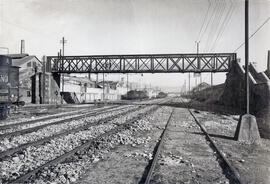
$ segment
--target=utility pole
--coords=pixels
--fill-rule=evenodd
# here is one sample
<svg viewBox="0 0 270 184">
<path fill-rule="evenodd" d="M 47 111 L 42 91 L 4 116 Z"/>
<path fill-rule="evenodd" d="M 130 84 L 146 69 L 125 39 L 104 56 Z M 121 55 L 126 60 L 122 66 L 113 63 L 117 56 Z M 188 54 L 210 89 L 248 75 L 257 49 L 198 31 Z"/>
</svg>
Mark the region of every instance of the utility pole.
<svg viewBox="0 0 270 184">
<path fill-rule="evenodd" d="M 184 82 L 184 88 L 182 93 L 185 94 L 186 94 L 186 79 Z"/>
<path fill-rule="evenodd" d="M 129 86 L 128 83 L 129 83 L 128 78 L 128 72 L 127 74 L 127 95 L 128 93 Z"/>
<path fill-rule="evenodd" d="M 190 78 L 190 71 L 188 76 L 189 80 L 189 93 L 191 89 Z"/>
<path fill-rule="evenodd" d="M 267 65 L 267 74 L 270 78 L 270 50 L 268 50 L 268 54 Z"/>
<path fill-rule="evenodd" d="M 64 49 L 66 42 L 67 44 L 67 39 L 66 41 L 64 37 L 62 37 L 62 40 L 61 38 L 60 42 L 62 45 L 62 56 L 64 56 Z"/>
<path fill-rule="evenodd" d="M 105 104 L 105 91 L 104 78 L 104 72 L 103 74 L 103 101 Z"/>
<path fill-rule="evenodd" d="M 200 41 L 195 41 L 197 50 L 197 56 L 198 68 L 200 71 L 200 60 L 198 55 L 199 53 L 199 47 Z M 202 83 L 202 76 L 200 72 L 200 83 Z"/>
<path fill-rule="evenodd" d="M 213 70 L 215 65 L 215 61 L 214 58 L 211 58 L 211 82 L 211 86 L 213 86 L 213 75 L 214 77 L 213 72 L 212 70 Z"/>
<path fill-rule="evenodd" d="M 63 104 L 63 99 L 64 85 L 64 74 L 63 73 L 59 75 L 61 75 L 60 78 L 61 82 L 62 80 L 62 84 L 61 87 L 62 85 L 62 90 L 60 89 L 62 91 L 61 100 L 61 104 Z M 63 63 L 62 52 L 62 51 L 61 48 L 59 52 L 60 60 L 62 59 L 61 66 L 61 67 L 65 67 L 63 65 L 64 61 Z M 60 92 L 59 93 L 60 95 Z"/>
<path fill-rule="evenodd" d="M 249 63 L 249 13 L 249 0 L 245 0 L 245 68 L 246 98 L 246 112 L 247 113 L 242 116 L 241 117 L 241 121 L 238 123 L 237 128 L 235 134 L 235 138 L 239 141 L 243 142 L 247 144 L 261 144 L 260 136 L 256 119 L 256 117 L 250 114 L 249 103 L 249 91 L 250 93 L 249 86 L 249 67 L 248 69 Z"/>
<path fill-rule="evenodd" d="M 211 71 L 211 86 L 213 86 L 213 73 Z"/>
<path fill-rule="evenodd" d="M 64 49 L 65 45 L 67 42 L 63 36 L 61 40 L 60 41 L 60 42 L 62 45 L 62 53 L 60 49 L 60 55 L 62 58 L 62 65 L 64 68 L 63 64 L 64 66 L 63 56 L 64 58 Z M 61 104 L 63 104 L 63 99 L 64 85 L 64 74 L 61 74 L 62 82 L 62 93 L 61 100 Z"/>
<path fill-rule="evenodd" d="M 245 71 L 246 89 L 246 113 L 248 114 L 250 113 L 250 109 L 249 105 L 250 105 L 249 99 L 250 95 L 249 82 L 249 0 L 245 0 Z"/>
<path fill-rule="evenodd" d="M 98 83 L 98 79 L 99 81 L 98 76 L 98 72 L 96 75 L 96 86 L 94 87 L 97 87 Z"/>
</svg>

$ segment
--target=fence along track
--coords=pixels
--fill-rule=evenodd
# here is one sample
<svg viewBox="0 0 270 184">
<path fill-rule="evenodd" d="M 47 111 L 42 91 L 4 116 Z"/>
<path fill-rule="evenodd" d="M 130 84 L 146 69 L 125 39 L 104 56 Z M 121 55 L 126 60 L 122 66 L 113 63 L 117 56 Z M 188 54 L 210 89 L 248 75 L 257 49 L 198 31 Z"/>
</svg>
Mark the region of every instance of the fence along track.
<svg viewBox="0 0 270 184">
<path fill-rule="evenodd" d="M 0 159 L 2 159 L 15 153 L 21 151 L 26 148 L 30 146 L 35 146 L 40 145 L 54 138 L 55 138 L 77 132 L 84 130 L 90 127 L 99 125 L 111 120 L 118 117 L 119 116 L 125 115 L 135 110 L 139 110 L 141 108 L 136 108 L 138 109 L 132 109 L 126 112 L 121 113 L 114 115 L 110 117 L 104 118 L 96 121 L 92 123 L 81 126 L 78 127 L 70 130 L 60 132 L 60 133 L 47 137 L 40 139 L 39 140 L 26 143 L 14 148 L 12 148 L 2 152 L 0 152 Z M 86 121 L 86 123 L 90 123 L 88 122 Z"/>
<path fill-rule="evenodd" d="M 151 113 L 159 108 L 158 106 L 155 107 L 141 114 L 136 117 L 129 120 L 123 124 L 117 126 L 117 127 L 110 130 L 100 135 L 95 138 L 89 140 L 85 143 L 66 153 L 44 164 L 35 169 L 20 177 L 14 180 L 9 182 L 10 184 L 17 183 L 24 183 L 31 177 L 36 175 L 36 173 L 46 167 L 48 167 L 60 163 L 66 159 L 72 156 L 76 153 L 90 147 L 93 144 L 100 139 L 105 138 L 106 136 L 114 134 L 126 128 L 127 127 L 133 126 L 133 122 L 137 120 L 142 118 L 144 116 Z"/>
<path fill-rule="evenodd" d="M 104 113 L 113 111 L 117 110 L 121 110 L 122 109 L 117 109 L 111 110 L 114 108 L 120 107 L 118 105 L 117 107 L 113 107 L 109 109 L 105 109 L 107 110 L 101 112 L 97 111 L 84 114 L 69 118 L 64 119 L 57 121 L 45 124 L 33 127 L 20 130 L 4 134 L 0 135 L 0 140 L 2 138 L 9 138 L 13 136 L 21 135 L 33 132 L 48 126 L 55 125 L 63 123 L 66 123 L 68 121 L 78 120 L 79 119 L 90 116 L 103 114 Z M 101 110 L 103 110 L 102 108 Z"/>
</svg>

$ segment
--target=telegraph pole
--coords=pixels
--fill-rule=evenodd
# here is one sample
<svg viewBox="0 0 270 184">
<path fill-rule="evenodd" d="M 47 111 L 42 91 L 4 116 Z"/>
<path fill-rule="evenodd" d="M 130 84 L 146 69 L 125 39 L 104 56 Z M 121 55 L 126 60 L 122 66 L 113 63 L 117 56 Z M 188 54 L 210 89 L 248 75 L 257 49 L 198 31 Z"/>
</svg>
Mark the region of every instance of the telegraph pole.
<svg viewBox="0 0 270 184">
<path fill-rule="evenodd" d="M 246 89 L 246 113 L 249 114 L 250 112 L 250 104 L 249 99 L 250 95 L 249 82 L 249 0 L 245 0 L 245 71 Z"/>
<path fill-rule="evenodd" d="M 211 71 L 211 86 L 213 86 L 213 73 Z"/>
<path fill-rule="evenodd" d="M 249 0 L 245 0 L 245 68 L 246 98 L 246 112 L 247 113 L 242 116 L 241 117 L 241 121 L 238 123 L 237 128 L 235 134 L 235 138 L 239 141 L 249 144 L 261 144 L 260 136 L 256 119 L 256 117 L 250 114 L 249 101 L 249 91 L 250 93 L 249 86 L 249 67 L 248 69 L 249 63 L 249 30 L 248 32 L 249 26 Z"/>
<path fill-rule="evenodd" d="M 128 72 L 127 74 L 127 95 L 128 93 L 129 86 L 128 83 L 129 83 L 128 78 Z"/>
<path fill-rule="evenodd" d="M 197 56 L 199 53 L 199 47 L 200 41 L 195 41 L 197 50 Z M 198 60 L 199 62 L 199 57 Z"/>
<path fill-rule="evenodd" d="M 61 38 L 60 42 L 62 45 L 62 52 L 60 49 L 60 56 L 62 56 L 63 58 L 64 54 L 64 49 L 66 42 L 67 44 L 67 39 L 66 41 L 64 37 L 62 37 L 62 40 Z M 62 93 L 61 100 L 61 104 L 63 104 L 63 99 L 64 85 L 64 74 L 61 74 L 62 82 Z M 65 61 L 62 60 L 62 66 L 64 63 L 63 62 Z"/>
<path fill-rule="evenodd" d="M 190 80 L 190 71 L 188 76 L 189 80 L 189 93 L 191 89 Z"/>
<path fill-rule="evenodd" d="M 268 50 L 268 54 L 267 65 L 267 74 L 270 78 L 270 50 Z"/>
<path fill-rule="evenodd" d="M 105 86 L 104 83 L 105 85 L 104 80 L 104 71 L 103 73 L 103 101 L 105 104 Z"/>
<path fill-rule="evenodd" d="M 64 85 L 64 74 L 63 73 L 59 75 L 62 75 L 60 77 L 62 78 L 60 78 L 62 82 L 62 90 L 60 88 L 59 93 L 60 95 L 60 89 L 62 92 L 61 99 L 61 104 L 63 104 L 63 99 Z M 61 60 L 62 58 L 62 50 L 60 48 L 59 54 Z M 63 67 L 63 61 L 62 59 L 61 67 Z"/>
<path fill-rule="evenodd" d="M 67 44 L 67 39 L 66 41 L 64 37 L 62 37 L 62 40 L 61 38 L 60 42 L 62 45 L 62 56 L 64 56 L 64 49 L 66 42 Z"/>
<path fill-rule="evenodd" d="M 198 55 L 199 53 L 199 47 L 200 41 L 195 41 L 197 49 L 198 65 L 198 69 L 200 69 L 200 60 Z M 200 83 L 202 83 L 202 77 L 200 72 Z"/>
</svg>

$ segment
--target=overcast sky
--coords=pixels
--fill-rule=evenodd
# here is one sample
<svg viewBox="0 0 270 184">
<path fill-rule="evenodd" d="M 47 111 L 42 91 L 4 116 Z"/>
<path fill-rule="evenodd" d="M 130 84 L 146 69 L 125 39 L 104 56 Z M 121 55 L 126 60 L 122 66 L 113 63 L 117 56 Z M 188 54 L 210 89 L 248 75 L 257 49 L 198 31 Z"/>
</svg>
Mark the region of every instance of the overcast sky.
<svg viewBox="0 0 270 184">
<path fill-rule="evenodd" d="M 0 0 L 0 47 L 8 47 L 11 53 L 18 53 L 20 49 L 20 40 L 24 39 L 26 43 L 26 52 L 32 55 L 36 55 L 40 58 L 44 55 L 56 55 L 61 46 L 59 41 L 64 35 L 67 40 L 65 55 L 123 54 L 182 53 L 189 53 L 196 52 L 195 40 L 200 40 L 200 52 L 233 52 L 244 40 L 244 0 Z M 266 68 L 267 50 L 270 50 L 270 21 L 250 39 L 250 60 L 257 63 L 259 71 Z M 250 35 L 270 16 L 270 0 L 250 0 Z M 143 82 L 166 86 L 182 85 L 187 78 L 187 74 L 147 74 L 142 77 L 138 75 L 131 75 L 131 80 L 142 78 Z M 225 80 L 224 74 L 215 75 L 215 83 L 219 83 Z M 237 51 L 238 57 L 244 62 L 243 54 L 244 46 Z M 204 74 L 203 80 L 210 83 L 210 75 Z"/>
</svg>

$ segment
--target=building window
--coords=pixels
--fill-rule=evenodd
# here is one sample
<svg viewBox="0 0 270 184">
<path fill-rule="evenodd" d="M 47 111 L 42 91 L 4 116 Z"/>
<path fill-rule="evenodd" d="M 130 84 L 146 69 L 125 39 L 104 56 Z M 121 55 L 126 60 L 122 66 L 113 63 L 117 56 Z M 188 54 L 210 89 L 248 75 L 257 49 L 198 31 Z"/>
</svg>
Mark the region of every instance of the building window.
<svg viewBox="0 0 270 184">
<path fill-rule="evenodd" d="M 27 97 L 31 97 L 31 92 L 29 91 L 27 91 Z"/>
<path fill-rule="evenodd" d="M 28 64 L 27 62 L 27 67 L 31 67 L 31 62 L 29 62 Z"/>
</svg>

